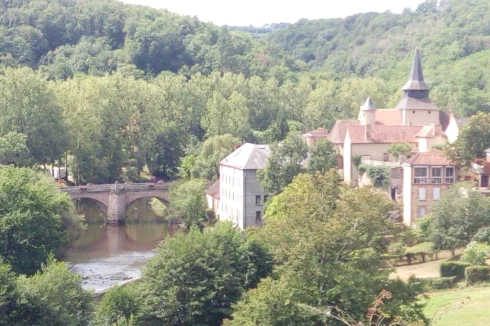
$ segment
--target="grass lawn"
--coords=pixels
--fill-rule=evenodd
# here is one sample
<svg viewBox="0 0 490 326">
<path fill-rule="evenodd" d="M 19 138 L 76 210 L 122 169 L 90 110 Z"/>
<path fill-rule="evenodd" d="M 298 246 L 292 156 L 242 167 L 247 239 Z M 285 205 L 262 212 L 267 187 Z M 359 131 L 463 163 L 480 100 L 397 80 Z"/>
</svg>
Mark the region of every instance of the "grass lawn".
<svg viewBox="0 0 490 326">
<path fill-rule="evenodd" d="M 437 292 L 428 293 L 429 298 L 424 311 L 426 317 L 430 319 L 434 317 L 433 321 L 430 325 L 445 326 L 485 326 L 490 325 L 490 287 L 462 287 L 449 290 Z"/>
</svg>

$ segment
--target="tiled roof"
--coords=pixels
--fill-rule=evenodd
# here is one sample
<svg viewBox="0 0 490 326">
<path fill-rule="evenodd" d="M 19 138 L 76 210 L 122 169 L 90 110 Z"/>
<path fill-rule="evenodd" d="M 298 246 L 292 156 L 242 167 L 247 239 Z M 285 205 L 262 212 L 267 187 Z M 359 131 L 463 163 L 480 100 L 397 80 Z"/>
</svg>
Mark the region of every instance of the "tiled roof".
<svg viewBox="0 0 490 326">
<path fill-rule="evenodd" d="M 352 125 L 358 125 L 360 124 L 359 120 L 337 120 L 330 132 L 328 138 L 333 144 L 343 144 L 344 142 L 345 135 L 347 128 L 347 126 Z"/>
<path fill-rule="evenodd" d="M 394 109 L 380 109 L 376 110 L 376 124 L 387 125 L 402 125 L 402 118 L 401 111 Z"/>
<path fill-rule="evenodd" d="M 438 165 L 442 166 L 451 165 L 455 165 L 455 163 L 445 157 L 444 153 L 440 150 L 429 150 L 429 151 L 416 154 L 407 160 L 405 161 L 403 165 L 407 165 L 411 166 L 416 165 Z"/>
<path fill-rule="evenodd" d="M 205 190 L 206 195 L 208 195 L 216 199 L 220 199 L 220 181 L 218 180 Z"/>
<path fill-rule="evenodd" d="M 256 170 L 264 168 L 266 166 L 268 159 L 270 155 L 270 149 L 268 145 L 260 145 L 248 143 L 245 143 L 232 153 L 220 162 L 221 165 L 243 170 Z"/>
<path fill-rule="evenodd" d="M 377 125 L 371 126 L 355 125 L 351 125 L 347 127 L 352 144 L 353 143 L 396 143 L 401 142 L 416 143 L 418 142 L 416 137 L 417 133 L 421 130 L 422 126 L 393 126 Z M 366 139 L 366 128 L 370 128 L 370 137 Z"/>
<path fill-rule="evenodd" d="M 427 126 L 423 126 L 416 136 L 416 137 L 425 138 L 430 138 L 438 136 L 445 137 L 446 137 L 441 125 L 431 125 Z"/>
<path fill-rule="evenodd" d="M 318 129 L 310 131 L 306 131 L 302 136 L 304 137 L 304 136 L 316 138 L 327 138 L 329 134 L 327 130 L 324 128 L 318 128 Z"/>
<path fill-rule="evenodd" d="M 439 110 L 439 108 L 428 98 L 419 99 L 410 97 L 404 96 L 397 106 L 396 105 L 396 109 L 403 110 Z"/>
</svg>

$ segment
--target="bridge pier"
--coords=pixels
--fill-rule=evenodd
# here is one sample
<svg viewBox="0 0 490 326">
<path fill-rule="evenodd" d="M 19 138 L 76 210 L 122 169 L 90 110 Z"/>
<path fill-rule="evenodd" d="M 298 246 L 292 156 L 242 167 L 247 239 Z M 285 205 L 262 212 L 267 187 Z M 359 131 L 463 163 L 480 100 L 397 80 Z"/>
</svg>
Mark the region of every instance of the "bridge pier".
<svg viewBox="0 0 490 326">
<path fill-rule="evenodd" d="M 126 214 L 126 206 L 125 193 L 115 189 L 110 191 L 108 198 L 108 202 L 106 220 L 106 224 L 119 224 L 124 223 L 124 219 Z"/>
</svg>

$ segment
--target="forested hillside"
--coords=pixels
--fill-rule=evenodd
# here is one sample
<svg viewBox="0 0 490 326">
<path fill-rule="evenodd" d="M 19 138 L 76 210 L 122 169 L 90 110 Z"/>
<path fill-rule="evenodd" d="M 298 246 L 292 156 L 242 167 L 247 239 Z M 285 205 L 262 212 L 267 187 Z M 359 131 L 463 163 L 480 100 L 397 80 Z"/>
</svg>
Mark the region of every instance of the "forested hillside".
<svg viewBox="0 0 490 326">
<path fill-rule="evenodd" d="M 125 4 L 114 0 L 8 0 L 0 3 L 0 163 L 28 166 L 69 160 L 76 182 L 102 182 L 137 178 L 142 170 L 167 178 L 183 175 L 216 178 L 215 164 L 234 144 L 245 141 L 270 143 L 281 140 L 291 131 L 332 126 L 336 119 L 356 117 L 361 104 L 370 95 L 377 107 L 393 107 L 399 100 L 409 70 L 412 54 L 417 45 L 421 50 L 426 78 L 432 88 L 431 97 L 441 109 L 448 109 L 463 117 L 479 111 L 490 111 L 490 3 L 486 0 L 425 1 L 415 12 L 406 10 L 403 14 L 381 13 L 360 14 L 343 19 L 304 20 L 292 25 L 280 24 L 261 29 L 241 28 L 222 28 L 161 10 Z M 210 154 L 215 148 L 220 155 Z"/>
<path fill-rule="evenodd" d="M 382 78 L 392 86 L 399 87 L 406 77 L 409 65 L 408 55 L 418 46 L 422 51 L 426 78 L 434 89 L 433 96 L 440 107 L 451 109 L 460 114 L 471 114 L 479 110 L 490 111 L 490 101 L 488 83 L 490 77 L 490 2 L 486 0 L 436 0 L 426 0 L 414 11 L 407 9 L 401 14 L 386 13 L 364 13 L 340 19 L 303 20 L 283 28 L 276 28 L 265 36 L 268 41 L 281 46 L 288 54 L 307 63 L 307 68 L 313 71 L 324 71 L 335 77 L 351 76 L 374 76 Z"/>
</svg>

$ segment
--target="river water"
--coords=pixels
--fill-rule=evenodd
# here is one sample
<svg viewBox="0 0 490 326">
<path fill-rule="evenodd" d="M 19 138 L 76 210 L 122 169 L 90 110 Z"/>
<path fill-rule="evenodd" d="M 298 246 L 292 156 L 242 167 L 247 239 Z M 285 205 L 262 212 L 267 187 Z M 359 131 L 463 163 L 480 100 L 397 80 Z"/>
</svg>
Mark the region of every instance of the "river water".
<svg viewBox="0 0 490 326">
<path fill-rule="evenodd" d="M 96 203 L 89 200 L 84 200 L 77 202 L 78 213 L 84 214 L 87 224 L 87 228 L 82 237 L 73 243 L 65 254 L 63 258 L 69 264 L 72 271 L 83 276 L 82 285 L 85 289 L 90 289 L 99 292 L 118 284 L 139 278 L 143 267 L 154 255 L 158 243 L 178 231 L 178 225 L 165 222 L 166 213 L 163 205 L 155 199 L 141 199 L 132 204 L 127 213 L 128 217 L 126 224 L 115 226 L 105 225 L 103 213 Z"/>
</svg>

